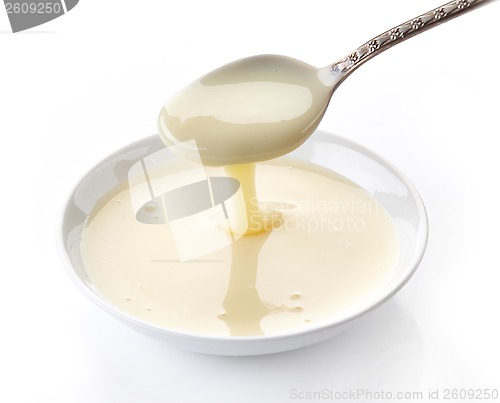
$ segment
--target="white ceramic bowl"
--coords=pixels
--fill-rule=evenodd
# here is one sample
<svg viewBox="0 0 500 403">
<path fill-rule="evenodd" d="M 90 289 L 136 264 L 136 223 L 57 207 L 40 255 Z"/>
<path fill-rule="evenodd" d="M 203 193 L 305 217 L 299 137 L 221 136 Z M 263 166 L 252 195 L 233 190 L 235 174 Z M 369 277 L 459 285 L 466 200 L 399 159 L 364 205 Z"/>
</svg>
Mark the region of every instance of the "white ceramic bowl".
<svg viewBox="0 0 500 403">
<path fill-rule="evenodd" d="M 64 209 L 60 230 L 60 249 L 64 264 L 75 283 L 93 302 L 126 324 L 145 333 L 158 337 L 179 348 L 204 353 L 226 355 L 254 355 L 274 353 L 300 348 L 332 337 L 392 297 L 409 279 L 416 269 L 424 253 L 427 240 L 427 218 L 423 204 L 416 190 L 404 175 L 377 155 L 356 144 L 335 135 L 318 131 L 304 144 L 291 154 L 294 158 L 309 161 L 330 169 L 346 177 L 368 191 L 382 204 L 392 217 L 400 240 L 400 259 L 392 278 L 382 292 L 362 306 L 345 313 L 341 319 L 336 318 L 316 326 L 279 335 L 267 335 L 234 337 L 230 336 L 219 337 L 184 333 L 154 326 L 137 319 L 120 310 L 104 299 L 96 292 L 85 271 L 80 254 L 80 239 L 85 220 L 100 199 L 119 184 L 126 181 L 130 167 L 144 157 L 164 148 L 158 136 L 152 136 L 125 147 L 101 162 L 81 179 L 71 194 Z"/>
</svg>

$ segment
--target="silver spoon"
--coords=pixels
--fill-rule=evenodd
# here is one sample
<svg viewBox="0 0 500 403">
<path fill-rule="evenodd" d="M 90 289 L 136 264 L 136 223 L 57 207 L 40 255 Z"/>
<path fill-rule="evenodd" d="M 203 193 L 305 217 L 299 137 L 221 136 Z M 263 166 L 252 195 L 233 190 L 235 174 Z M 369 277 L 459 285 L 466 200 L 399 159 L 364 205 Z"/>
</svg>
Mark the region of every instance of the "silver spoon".
<svg viewBox="0 0 500 403">
<path fill-rule="evenodd" d="M 345 79 L 366 62 L 391 47 L 427 30 L 475 8 L 492 0 L 454 0 L 399 25 L 371 39 L 334 64 L 319 69 L 292 58 L 275 55 L 260 55 L 239 60 L 216 69 L 192 83 L 169 100 L 159 113 L 159 135 L 167 145 L 177 144 L 191 140 L 196 140 L 196 150 L 205 165 L 231 165 L 262 161 L 286 154 L 301 145 L 314 131 L 320 122 L 334 92 Z"/>
</svg>

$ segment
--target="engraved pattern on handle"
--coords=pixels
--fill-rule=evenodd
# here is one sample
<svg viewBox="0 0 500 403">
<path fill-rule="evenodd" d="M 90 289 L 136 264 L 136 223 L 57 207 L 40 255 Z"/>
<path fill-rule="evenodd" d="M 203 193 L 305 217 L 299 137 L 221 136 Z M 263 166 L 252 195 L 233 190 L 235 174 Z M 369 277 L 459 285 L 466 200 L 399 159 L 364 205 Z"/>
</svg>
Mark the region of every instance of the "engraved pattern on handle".
<svg viewBox="0 0 500 403">
<path fill-rule="evenodd" d="M 454 0 L 408 21 L 385 32 L 365 43 L 338 62 L 331 66 L 331 73 L 335 75 L 343 75 L 342 79 L 337 82 L 337 85 L 358 67 L 367 61 L 391 47 L 405 40 L 426 30 L 449 20 L 471 9 L 476 5 L 483 2 L 487 2 L 489 0 Z"/>
</svg>

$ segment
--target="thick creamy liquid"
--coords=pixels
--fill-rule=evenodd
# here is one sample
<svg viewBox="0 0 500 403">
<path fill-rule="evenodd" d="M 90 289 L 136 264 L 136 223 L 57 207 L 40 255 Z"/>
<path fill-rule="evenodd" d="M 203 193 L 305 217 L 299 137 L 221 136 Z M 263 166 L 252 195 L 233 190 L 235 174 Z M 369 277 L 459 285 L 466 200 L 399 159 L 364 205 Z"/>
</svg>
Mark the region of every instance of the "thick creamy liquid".
<svg viewBox="0 0 500 403">
<path fill-rule="evenodd" d="M 258 201 L 255 180 L 255 173 L 256 167 L 254 163 L 249 164 L 244 164 L 228 165 L 224 167 L 227 175 L 239 181 L 242 191 L 243 201 L 245 209 L 236 217 L 237 221 L 235 227 L 242 230 L 242 235 L 252 235 L 270 230 L 282 224 L 282 214 L 277 210 L 263 210 Z M 232 228 L 230 230 L 238 235 L 237 231 Z"/>
<path fill-rule="evenodd" d="M 259 209 L 254 182 L 254 163 L 284 155 L 301 145 L 317 127 L 328 105 L 333 87 L 326 84 L 317 68 L 291 58 L 277 55 L 261 55 L 235 61 L 211 72 L 192 83 L 169 100 L 160 112 L 158 123 L 160 137 L 167 146 L 194 140 L 196 144 L 194 160 L 200 158 L 204 166 L 225 166 L 229 174 L 240 181 L 245 199 L 246 215 L 242 215 L 241 221 L 247 220 L 246 236 L 267 230 L 277 212 L 266 212 Z M 189 158 L 189 149 L 183 151 L 183 156 Z"/>
<path fill-rule="evenodd" d="M 318 69 L 312 66 L 288 57 L 273 55 L 262 55 L 239 60 L 224 66 L 200 78 L 185 88 L 169 100 L 160 111 L 158 122 L 160 136 L 167 146 L 190 140 L 196 141 L 203 164 L 217 166 L 248 163 L 272 159 L 290 152 L 302 144 L 317 127 L 328 105 L 332 89 L 321 80 Z"/>
<path fill-rule="evenodd" d="M 385 209 L 364 190 L 326 170 L 290 160 L 256 164 L 256 190 L 265 209 L 281 212 L 279 224 L 273 229 L 254 235 L 241 237 L 225 247 L 188 261 L 180 262 L 170 225 L 150 225 L 138 222 L 131 201 L 131 190 L 124 185 L 100 205 L 89 218 L 82 235 L 81 251 L 86 271 L 97 292 L 117 307 L 135 317 L 162 328 L 207 335 L 231 335 L 236 336 L 284 333 L 340 317 L 376 296 L 388 282 L 398 260 L 398 240 L 393 223 Z M 224 168 L 207 168 L 209 176 L 224 176 Z M 219 231 L 228 231 L 222 224 Z"/>
</svg>

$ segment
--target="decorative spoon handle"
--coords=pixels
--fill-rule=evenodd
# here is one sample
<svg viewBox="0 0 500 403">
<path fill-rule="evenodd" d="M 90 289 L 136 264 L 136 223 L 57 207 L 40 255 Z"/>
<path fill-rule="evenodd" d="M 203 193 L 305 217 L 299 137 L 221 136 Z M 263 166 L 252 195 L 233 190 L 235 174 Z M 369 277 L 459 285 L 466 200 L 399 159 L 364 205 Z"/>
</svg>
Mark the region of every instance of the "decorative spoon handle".
<svg viewBox="0 0 500 403">
<path fill-rule="evenodd" d="M 379 54 L 393 46 L 427 30 L 475 8 L 482 3 L 486 3 L 492 0 L 454 0 L 395 27 L 375 37 L 362 45 L 338 62 L 332 65 L 330 70 L 332 75 L 337 76 L 335 87 L 337 87 L 343 80 L 364 63 Z"/>
</svg>

